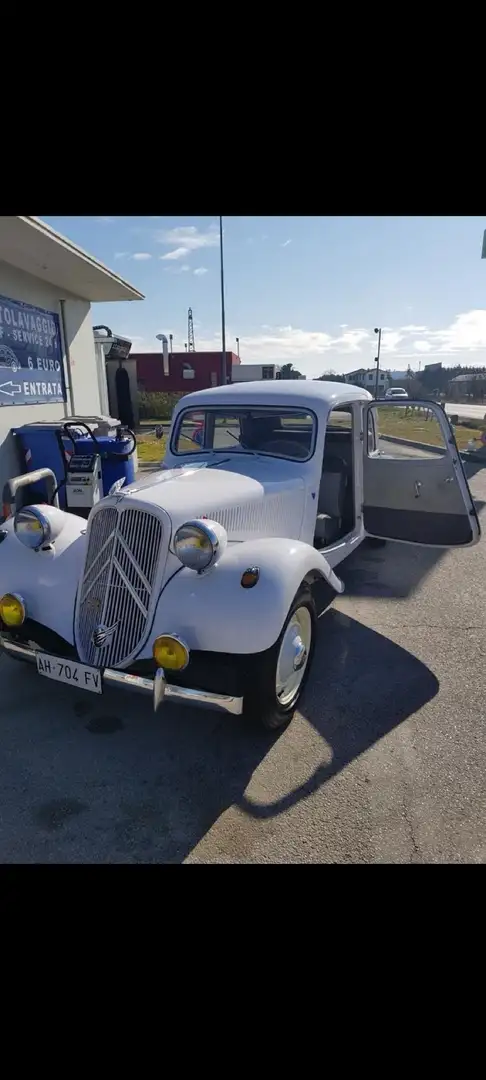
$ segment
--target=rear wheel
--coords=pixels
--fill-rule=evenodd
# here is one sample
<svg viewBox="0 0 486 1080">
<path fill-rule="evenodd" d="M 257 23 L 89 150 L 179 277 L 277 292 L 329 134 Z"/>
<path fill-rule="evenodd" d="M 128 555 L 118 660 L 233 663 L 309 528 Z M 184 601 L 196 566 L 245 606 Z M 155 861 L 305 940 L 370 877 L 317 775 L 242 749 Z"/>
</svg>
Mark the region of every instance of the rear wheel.
<svg viewBox="0 0 486 1080">
<path fill-rule="evenodd" d="M 271 731 L 284 726 L 292 719 L 309 674 L 314 648 L 317 625 L 316 609 L 310 590 L 304 585 L 296 595 L 279 638 L 275 645 L 264 653 L 255 655 L 248 677 L 247 686 L 244 696 L 244 714 Z"/>
</svg>

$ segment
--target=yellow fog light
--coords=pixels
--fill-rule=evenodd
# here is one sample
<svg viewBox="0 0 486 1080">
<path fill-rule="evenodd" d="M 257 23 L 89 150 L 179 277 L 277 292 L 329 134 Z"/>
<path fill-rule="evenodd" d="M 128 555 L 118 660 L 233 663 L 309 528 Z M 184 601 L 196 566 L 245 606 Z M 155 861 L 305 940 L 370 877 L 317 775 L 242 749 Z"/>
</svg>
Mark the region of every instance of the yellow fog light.
<svg viewBox="0 0 486 1080">
<path fill-rule="evenodd" d="M 21 597 L 16 594 L 5 594 L 0 600 L 0 618 L 7 627 L 16 627 L 22 625 L 26 616 L 26 611 L 24 603 Z"/>
<path fill-rule="evenodd" d="M 187 665 L 189 661 L 189 651 L 187 647 L 178 637 L 170 635 L 162 635 L 155 639 L 153 646 L 153 655 L 159 667 L 169 670 L 183 670 Z"/>
</svg>

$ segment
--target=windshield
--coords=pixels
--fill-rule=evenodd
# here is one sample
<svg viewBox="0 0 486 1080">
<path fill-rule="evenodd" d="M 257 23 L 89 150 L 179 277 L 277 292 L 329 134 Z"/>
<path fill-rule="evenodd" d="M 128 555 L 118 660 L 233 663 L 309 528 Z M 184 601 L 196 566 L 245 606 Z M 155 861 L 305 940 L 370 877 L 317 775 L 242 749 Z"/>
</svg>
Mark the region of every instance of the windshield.
<svg viewBox="0 0 486 1080">
<path fill-rule="evenodd" d="M 316 420 L 313 414 L 301 409 L 277 408 L 236 408 L 229 406 L 224 409 L 210 408 L 184 411 L 179 418 L 173 434 L 171 448 L 173 453 L 179 455 L 198 452 L 251 453 L 260 453 L 291 460 L 308 460 L 313 454 L 315 442 Z"/>
</svg>

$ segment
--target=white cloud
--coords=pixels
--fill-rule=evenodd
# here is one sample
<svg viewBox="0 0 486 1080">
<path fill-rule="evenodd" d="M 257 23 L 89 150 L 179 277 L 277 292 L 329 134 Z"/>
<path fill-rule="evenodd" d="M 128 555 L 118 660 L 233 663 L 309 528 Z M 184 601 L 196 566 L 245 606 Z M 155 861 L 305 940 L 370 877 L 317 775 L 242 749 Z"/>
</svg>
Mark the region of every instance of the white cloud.
<svg viewBox="0 0 486 1080">
<path fill-rule="evenodd" d="M 164 261 L 167 260 L 177 260 L 186 256 L 189 254 L 189 249 L 186 247 L 179 247 L 158 258 Z"/>
<path fill-rule="evenodd" d="M 388 352 L 396 352 L 399 344 L 403 339 L 403 334 L 398 331 L 387 330 L 387 332 L 382 332 L 381 346 L 382 350 Z"/>
<path fill-rule="evenodd" d="M 149 260 L 153 257 L 150 253 L 144 252 L 138 252 L 133 254 L 131 257 L 133 260 L 142 261 Z"/>
<path fill-rule="evenodd" d="M 431 332 L 430 337 L 440 343 L 440 351 L 471 350 L 484 349 L 486 345 L 486 309 L 476 309 L 469 312 L 456 316 L 455 321 L 447 329 Z"/>
<path fill-rule="evenodd" d="M 104 216 L 100 216 L 95 218 L 95 221 L 98 223 L 108 224 L 112 224 L 116 221 L 115 217 Z"/>
<path fill-rule="evenodd" d="M 292 240 L 290 239 L 288 239 L 280 245 L 284 248 L 287 247 L 290 243 L 291 245 Z"/>
<path fill-rule="evenodd" d="M 116 259 L 121 259 L 126 258 L 129 256 L 129 252 L 115 252 L 114 257 Z"/>
<path fill-rule="evenodd" d="M 370 332 L 365 329 L 356 329 L 354 330 L 347 330 L 340 336 L 332 339 L 331 343 L 336 349 L 348 352 L 357 352 L 361 351 L 361 345 L 371 337 Z"/>
<path fill-rule="evenodd" d="M 217 225 L 213 224 L 205 231 L 200 231 L 194 226 L 181 226 L 165 231 L 156 231 L 155 238 L 157 242 L 170 246 L 175 245 L 177 250 L 183 248 L 187 251 L 197 250 L 202 248 L 215 247 L 219 245 L 219 229 Z"/>
<path fill-rule="evenodd" d="M 193 271 L 194 275 L 199 276 L 205 275 L 208 271 L 208 269 L 204 267 L 198 267 Z"/>
<path fill-rule="evenodd" d="M 277 327 L 263 324 L 247 335 L 242 326 L 227 328 L 227 341 L 233 343 L 238 332 L 242 363 L 290 362 L 309 377 L 315 377 L 330 369 L 340 373 L 359 367 L 372 368 L 377 346 L 377 339 L 372 326 L 352 328 L 345 324 L 340 325 L 341 334 L 336 336 L 322 329 L 310 330 L 290 325 Z M 442 359 L 446 363 L 481 363 L 483 358 L 471 355 L 486 349 L 486 309 L 476 309 L 457 316 L 451 324 L 442 329 L 434 329 L 413 324 L 397 328 L 383 327 L 382 342 L 382 361 L 385 367 L 406 368 L 409 360 L 412 366 L 418 366 L 418 354 L 427 354 L 427 363 Z M 219 351 L 221 347 L 220 329 L 218 325 L 213 333 L 198 334 L 197 343 L 198 351 Z M 137 344 L 137 351 L 154 351 L 153 342 Z M 182 324 L 177 331 L 177 338 L 184 342 L 185 328 Z M 172 272 L 180 272 L 180 267 L 174 268 Z"/>
</svg>

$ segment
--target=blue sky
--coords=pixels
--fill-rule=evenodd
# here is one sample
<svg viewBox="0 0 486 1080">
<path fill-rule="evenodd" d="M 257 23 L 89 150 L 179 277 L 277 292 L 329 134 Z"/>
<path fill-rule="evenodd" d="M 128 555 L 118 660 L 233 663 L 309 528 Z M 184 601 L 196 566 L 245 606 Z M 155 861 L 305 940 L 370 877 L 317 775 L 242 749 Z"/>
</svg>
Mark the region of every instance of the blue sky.
<svg viewBox="0 0 486 1080">
<path fill-rule="evenodd" d="M 382 366 L 399 369 L 440 360 L 446 365 L 486 363 L 486 262 L 480 259 L 485 218 L 474 217 L 224 217 L 227 348 L 236 351 L 235 336 L 239 336 L 241 362 L 290 362 L 309 377 L 371 366 L 376 349 L 375 326 L 383 326 Z M 196 349 L 220 349 L 221 337 L 218 218 L 207 217 L 48 217 L 44 220 L 113 269 L 147 296 L 143 302 L 93 305 L 93 319 L 132 339 L 134 352 L 159 350 L 156 333 L 174 334 L 174 351 L 182 351 L 187 337 L 187 308 L 193 307 Z"/>
</svg>

